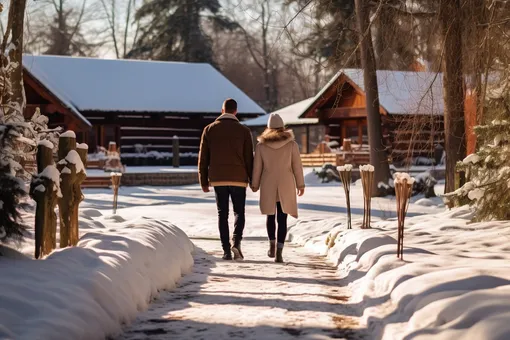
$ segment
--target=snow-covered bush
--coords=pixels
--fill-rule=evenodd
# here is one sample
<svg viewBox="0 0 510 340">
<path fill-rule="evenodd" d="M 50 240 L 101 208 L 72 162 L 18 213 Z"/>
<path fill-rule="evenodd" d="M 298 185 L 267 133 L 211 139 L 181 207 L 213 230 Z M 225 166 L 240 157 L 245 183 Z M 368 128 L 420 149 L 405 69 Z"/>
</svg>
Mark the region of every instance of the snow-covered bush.
<svg viewBox="0 0 510 340">
<path fill-rule="evenodd" d="M 476 210 L 475 220 L 479 221 L 495 219 L 502 220 L 510 220 L 510 211 L 507 206 L 510 201 L 510 146 L 509 142 L 510 136 L 510 86 L 509 82 L 503 82 L 500 86 L 489 91 L 486 112 L 489 122 L 474 129 L 477 139 L 477 149 L 476 153 L 469 155 L 457 165 L 458 170 L 465 172 L 467 182 L 461 187 L 452 193 L 445 195 L 445 200 L 450 206 L 468 204 L 474 206 Z"/>
<path fill-rule="evenodd" d="M 20 210 L 27 206 L 23 201 L 27 197 L 27 192 L 23 180 L 15 176 L 21 168 L 20 164 L 14 161 L 12 157 L 12 140 L 17 138 L 20 135 L 16 128 L 10 125 L 0 125 L 0 241 L 4 241 L 10 239 L 20 239 L 26 227 L 22 224 Z"/>
</svg>

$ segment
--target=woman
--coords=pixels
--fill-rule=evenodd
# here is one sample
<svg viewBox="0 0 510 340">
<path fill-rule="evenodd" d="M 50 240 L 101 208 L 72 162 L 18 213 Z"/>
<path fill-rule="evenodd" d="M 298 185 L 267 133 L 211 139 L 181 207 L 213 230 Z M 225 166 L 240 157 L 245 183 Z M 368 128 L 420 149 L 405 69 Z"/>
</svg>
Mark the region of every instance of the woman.
<svg viewBox="0 0 510 340">
<path fill-rule="evenodd" d="M 256 147 L 252 183 L 252 188 L 255 193 L 260 189 L 260 209 L 262 214 L 267 215 L 267 229 L 270 245 L 268 253 L 269 258 L 275 258 L 275 262 L 283 263 L 282 253 L 287 232 L 287 214 L 297 218 L 298 214 L 296 192 L 298 197 L 304 194 L 305 185 L 301 160 L 298 146 L 294 139 L 293 131 L 285 129 L 283 119 L 277 114 L 271 114 L 268 121 L 267 128 L 258 139 L 259 143 Z M 277 239 L 275 236 L 276 229 L 275 218 L 278 223 Z"/>
</svg>

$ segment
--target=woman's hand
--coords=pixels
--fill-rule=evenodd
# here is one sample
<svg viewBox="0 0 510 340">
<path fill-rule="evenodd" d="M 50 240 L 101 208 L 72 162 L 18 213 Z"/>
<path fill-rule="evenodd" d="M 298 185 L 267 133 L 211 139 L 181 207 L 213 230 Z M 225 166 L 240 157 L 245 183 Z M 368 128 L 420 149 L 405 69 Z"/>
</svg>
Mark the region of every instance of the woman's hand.
<svg viewBox="0 0 510 340">
<path fill-rule="evenodd" d="M 252 187 L 251 186 L 251 189 L 255 194 L 258 190 L 258 188 Z"/>
<path fill-rule="evenodd" d="M 303 196 L 303 195 L 305 191 L 305 189 L 303 188 L 299 189 L 297 189 L 297 196 Z"/>
</svg>

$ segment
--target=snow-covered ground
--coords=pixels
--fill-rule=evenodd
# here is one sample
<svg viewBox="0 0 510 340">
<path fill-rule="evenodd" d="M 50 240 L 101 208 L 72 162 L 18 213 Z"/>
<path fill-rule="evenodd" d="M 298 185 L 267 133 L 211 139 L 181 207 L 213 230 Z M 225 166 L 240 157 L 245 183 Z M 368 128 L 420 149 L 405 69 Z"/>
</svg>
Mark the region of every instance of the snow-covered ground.
<svg viewBox="0 0 510 340">
<path fill-rule="evenodd" d="M 30 257 L 33 251 L 33 242 L 29 239 L 21 248 L 26 254 L 0 246 L 0 272 L 0 339 L 103 339 L 107 336 L 121 333 L 121 324 L 129 324 L 139 312 L 146 309 L 149 303 L 159 290 L 173 288 L 180 278 L 189 271 L 193 264 L 193 245 L 180 229 L 168 222 L 144 217 L 126 220 L 119 216 L 105 216 L 98 209 L 82 209 L 80 218 L 81 238 L 77 247 L 55 251 L 43 260 L 35 261 Z"/>
<path fill-rule="evenodd" d="M 180 229 L 193 239 L 207 240 L 208 256 L 219 256 L 220 247 L 217 229 L 217 216 L 214 193 L 203 193 L 197 185 L 178 187 L 120 187 L 117 215 L 113 215 L 111 210 L 113 197 L 112 190 L 94 189 L 84 189 L 85 199 L 81 206 L 82 214 L 80 228 L 83 236 L 79 247 L 55 252 L 47 260 L 35 261 L 24 258 L 21 266 L 15 270 L 11 259 L 0 258 L 0 265 L 11 268 L 6 277 L 21 277 L 13 281 L 0 278 L 0 306 L 5 305 L 6 292 L 15 290 L 17 298 L 8 302 L 32 308 L 29 315 L 22 307 L 13 311 L 0 308 L 0 332 L 20 332 L 25 325 L 50 329 L 59 329 L 59 324 L 74 325 L 69 334 L 76 334 L 79 329 L 91 332 L 81 336 L 92 339 L 97 335 L 118 332 L 120 323 L 128 322 L 140 311 L 146 309 L 148 299 L 159 289 L 172 287 L 179 278 L 191 266 L 191 247 Z M 374 307 L 366 310 L 364 321 L 370 325 L 369 331 L 380 332 L 386 321 L 375 322 L 375 318 L 390 320 L 379 313 L 390 312 L 388 298 L 380 305 L 376 303 L 381 289 L 378 284 L 367 284 L 377 280 L 385 267 L 379 270 L 377 258 L 388 253 L 389 268 L 396 267 L 394 238 L 395 199 L 391 198 L 375 198 L 372 203 L 373 230 L 365 231 L 355 230 L 345 234 L 346 244 L 338 240 L 336 247 L 330 250 L 330 258 L 337 264 L 343 245 L 349 254 L 363 239 L 375 240 L 364 242 L 360 253 L 373 254 L 368 251 L 374 249 L 373 257 L 349 255 L 344 258 L 340 267 L 343 278 L 352 281 L 351 287 L 354 294 L 352 302 L 344 301 L 348 306 L 335 305 L 325 308 L 324 313 L 346 313 L 358 320 L 364 305 Z M 304 197 L 299 198 L 300 214 L 299 223 L 291 229 L 294 240 L 312 247 L 314 251 L 325 251 L 325 239 L 328 233 L 345 220 L 346 213 L 344 192 L 339 183 L 321 184 L 308 169 L 306 173 L 307 190 Z M 454 253 L 449 244 L 457 232 L 447 228 L 451 224 L 457 227 L 456 220 L 444 215 L 432 218 L 433 214 L 445 212 L 440 200 L 414 197 L 409 209 L 409 224 L 422 225 L 414 235 L 409 227 L 406 234 L 406 246 L 413 246 L 424 251 L 406 249 L 404 254 L 406 261 L 404 268 L 411 266 L 420 272 L 434 267 L 426 262 L 428 252 L 439 252 L 439 241 L 446 242 L 442 247 Z M 271 263 L 265 256 L 265 224 L 265 217 L 259 214 L 258 195 L 249 191 L 247 199 L 247 222 L 245 234 L 249 258 L 240 270 L 251 272 L 260 271 Z M 363 213 L 362 187 L 355 184 L 351 189 L 353 219 L 359 220 Z M 279 334 L 298 334 L 299 327 L 309 327 L 302 321 L 307 313 L 303 312 L 296 320 L 289 316 L 286 322 L 296 322 L 292 327 L 278 325 L 273 331 Z M 111 307 L 112 302 L 101 304 L 100 299 L 104 295 L 110 295 L 125 305 L 130 295 L 132 303 L 121 310 Z M 302 277 L 308 269 L 320 274 L 325 267 L 304 267 L 291 273 L 295 279 Z M 252 286 L 270 293 L 274 283 L 270 281 L 263 281 L 258 284 L 254 281 Z M 24 254 L 31 255 L 33 251 L 33 243 L 29 240 L 19 247 Z M 296 263 L 305 261 L 310 256 L 303 252 L 297 257 L 290 256 L 290 261 Z M 209 305 L 208 297 L 197 297 L 198 301 L 187 301 L 194 306 L 201 304 Z M 138 322 L 129 330 L 134 334 L 148 325 Z M 407 273 L 397 277 L 392 286 L 398 286 L 408 278 Z M 216 276 L 231 269 L 217 263 Z M 91 309 L 95 315 L 107 314 L 108 318 L 83 316 Z M 250 315 L 262 315 L 263 311 L 256 309 L 246 311 Z M 225 303 L 218 303 L 210 306 L 214 311 L 223 308 Z M 158 302 L 141 320 L 161 307 Z M 28 301 L 38 301 L 31 296 L 40 297 L 41 304 L 29 304 Z M 300 298 L 295 298 L 297 306 L 307 306 Z M 29 213 L 26 217 L 28 224 L 33 225 L 33 217 Z M 266 296 L 257 302 L 251 297 L 255 305 L 265 303 Z M 49 314 L 39 312 L 44 307 L 54 311 Z M 157 329 L 155 333 L 137 333 L 157 338 Z M 76 321 L 77 317 L 87 321 L 88 326 L 82 329 L 84 321 Z M 344 281 L 334 281 L 340 290 Z M 60 315 L 62 306 L 66 306 L 66 315 Z M 41 281 L 39 277 L 46 278 L 39 286 L 32 283 Z M 13 287 L 12 282 L 23 282 L 19 287 Z M 144 275 L 144 280 L 133 279 L 137 275 Z M 451 258 L 447 257 L 441 260 L 443 266 Z M 396 334 L 406 334 L 396 326 Z M 384 240 L 382 248 L 378 246 L 379 238 Z M 22 273 L 31 272 L 24 281 Z M 317 293 L 322 289 L 328 291 L 329 287 L 318 287 Z M 102 287 L 116 288 L 113 293 Z M 467 258 L 465 266 L 475 262 Z M 73 309 L 68 309 L 69 301 L 73 301 Z M 219 314 L 216 322 L 225 322 Z M 55 279 L 59 282 L 58 289 L 54 289 Z M 180 288 L 175 294 L 182 294 L 185 289 Z M 8 327 L 2 320 L 12 320 Z M 109 286 L 101 280 L 112 280 Z M 394 315 L 414 315 L 406 309 L 407 313 Z M 465 249 L 471 250 L 470 244 L 466 242 Z M 184 249 L 179 249 L 177 244 L 185 244 Z M 362 299 L 365 294 L 375 298 Z M 242 293 L 231 291 L 234 297 Z M 289 217 L 290 224 L 298 222 Z M 131 279 L 119 281 L 120 276 Z M 45 273 L 52 272 L 53 280 Z M 183 302 L 171 300 L 167 303 L 179 303 Z M 320 327 L 331 327 L 321 322 Z M 369 272 L 369 268 L 376 268 L 374 272 Z M 308 333 L 304 332 L 302 337 L 307 338 Z M 172 323 L 162 327 L 166 330 Z M 200 262 L 199 269 L 206 265 Z M 424 265 L 415 264 L 422 260 Z M 388 291 L 391 284 L 385 284 Z M 438 185 L 438 193 L 443 188 Z M 494 239 L 490 243 L 499 244 Z M 53 269 L 61 265 L 63 269 Z M 155 324 L 164 322 L 158 319 Z M 462 247 L 455 247 L 459 252 Z M 478 241 L 482 242 L 479 233 Z M 400 322 L 394 325 L 402 326 Z"/>
<path fill-rule="evenodd" d="M 345 230 L 345 218 L 341 216 L 322 220 L 307 218 L 300 220 L 290 231 L 292 240 L 322 254 L 326 254 L 331 263 L 337 266 L 343 284 L 348 285 L 353 293 L 350 305 L 356 308 L 363 324 L 374 339 L 436 339 L 440 340 L 463 339 L 510 340 L 510 326 L 508 322 L 510 315 L 510 286 L 509 243 L 510 222 L 469 223 L 472 214 L 467 207 L 455 210 L 421 216 L 406 218 L 404 261 L 397 259 L 396 254 L 397 223 L 394 219 L 378 221 L 372 224 L 373 230 L 359 230 L 360 220 L 356 218 L 351 231 Z M 329 239 L 334 238 L 334 246 L 328 250 L 325 242 Z"/>
<path fill-rule="evenodd" d="M 284 251 L 286 265 L 273 264 L 266 255 L 267 247 L 267 240 L 250 239 L 242 244 L 246 259 L 243 263 L 219 260 L 222 253 L 217 240 L 193 240 L 197 247 L 196 262 L 193 272 L 181 281 L 177 289 L 162 293 L 148 311 L 140 314 L 137 319 L 118 340 L 153 339 L 212 339 L 216 340 L 247 339 L 253 340 L 266 339 L 284 340 L 297 339 L 362 339 L 364 332 L 360 330 L 352 309 L 344 303 L 349 297 L 348 289 L 340 285 L 333 266 L 327 266 L 321 258 L 301 247 L 288 245 Z"/>
</svg>

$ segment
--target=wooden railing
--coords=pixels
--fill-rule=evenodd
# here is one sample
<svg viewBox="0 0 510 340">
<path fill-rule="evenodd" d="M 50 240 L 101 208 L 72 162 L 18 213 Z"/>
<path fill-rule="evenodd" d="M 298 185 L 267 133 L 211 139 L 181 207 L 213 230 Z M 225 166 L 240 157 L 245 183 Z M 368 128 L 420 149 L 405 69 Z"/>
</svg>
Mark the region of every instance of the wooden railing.
<svg viewBox="0 0 510 340">
<path fill-rule="evenodd" d="M 354 152 L 331 153 L 325 153 L 301 154 L 301 159 L 304 167 L 313 167 L 322 166 L 327 163 L 332 164 L 336 166 L 347 164 L 359 165 L 368 164 L 370 160 L 369 152 L 359 151 L 352 151 Z"/>
</svg>

